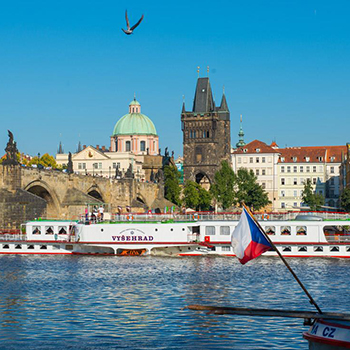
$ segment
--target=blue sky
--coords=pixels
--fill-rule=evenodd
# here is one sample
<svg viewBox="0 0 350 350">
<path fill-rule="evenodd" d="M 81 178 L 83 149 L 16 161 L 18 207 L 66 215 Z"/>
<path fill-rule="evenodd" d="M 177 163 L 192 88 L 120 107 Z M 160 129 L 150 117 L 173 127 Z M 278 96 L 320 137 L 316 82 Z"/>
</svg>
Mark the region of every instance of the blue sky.
<svg viewBox="0 0 350 350">
<path fill-rule="evenodd" d="M 231 137 L 233 146 L 238 140 L 239 117 L 242 113 L 246 143 L 258 139 L 268 143 L 274 140 L 281 146 L 342 145 L 350 141 L 348 121 L 350 114 L 350 56 L 349 1 L 172 1 L 53 1 L 13 1 L 1 1 L 0 22 L 0 114 L 2 129 L 0 136 L 0 149 L 6 148 L 7 128 L 13 132 L 20 150 L 31 155 L 48 152 L 54 155 L 61 139 L 66 152 L 76 150 L 77 143 L 109 146 L 109 138 L 118 119 L 126 113 L 135 92 L 144 113 L 153 120 L 160 138 L 160 147 L 175 151 L 176 156 L 182 154 L 182 138 L 180 115 L 184 94 L 187 108 L 191 110 L 197 76 L 197 66 L 201 66 L 201 76 L 206 76 L 207 65 L 216 102 L 220 103 L 223 84 L 231 114 Z M 130 22 L 135 23 L 143 13 L 144 20 L 132 36 L 126 36 L 120 29 L 125 26 L 124 11 L 128 10 Z"/>
</svg>

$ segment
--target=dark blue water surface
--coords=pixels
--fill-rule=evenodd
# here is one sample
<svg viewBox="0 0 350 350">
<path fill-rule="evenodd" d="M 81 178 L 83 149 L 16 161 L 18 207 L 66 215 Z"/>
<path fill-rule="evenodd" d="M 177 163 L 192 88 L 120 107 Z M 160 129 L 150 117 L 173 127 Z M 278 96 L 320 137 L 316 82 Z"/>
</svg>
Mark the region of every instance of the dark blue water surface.
<svg viewBox="0 0 350 350">
<path fill-rule="evenodd" d="M 188 304 L 201 304 L 225 306 L 314 310 L 301 290 L 281 261 L 276 258 L 259 258 L 243 266 L 234 258 L 206 257 L 175 258 L 141 257 L 87 257 L 65 256 L 5 256 L 0 256 L 0 349 L 7 349 L 234 349 L 307 349 L 308 345 L 301 333 L 307 329 L 302 319 L 289 319 L 206 314 L 185 309 Z M 290 264 L 324 311 L 348 312 L 350 303 L 350 261 L 334 259 L 311 259 L 288 259 Z"/>
</svg>

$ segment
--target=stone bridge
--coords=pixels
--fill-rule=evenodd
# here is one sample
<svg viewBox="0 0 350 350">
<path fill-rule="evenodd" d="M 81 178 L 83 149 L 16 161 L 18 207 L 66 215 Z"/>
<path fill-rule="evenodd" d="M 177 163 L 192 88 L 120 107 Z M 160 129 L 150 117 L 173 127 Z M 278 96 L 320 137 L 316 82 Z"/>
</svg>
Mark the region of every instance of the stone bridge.
<svg viewBox="0 0 350 350">
<path fill-rule="evenodd" d="M 39 216 L 44 217 L 62 219 L 74 219 L 83 213 L 87 204 L 98 204 L 103 202 L 109 206 L 107 210 L 115 214 L 118 206 L 124 208 L 129 205 L 133 211 L 143 211 L 147 209 L 153 209 L 171 204 L 163 198 L 163 186 L 153 183 L 141 182 L 134 179 L 120 179 L 97 177 L 86 175 L 69 174 L 54 170 L 44 170 L 11 165 L 0 165 L 0 228 L 19 226 L 18 220 L 25 221 Z"/>
</svg>

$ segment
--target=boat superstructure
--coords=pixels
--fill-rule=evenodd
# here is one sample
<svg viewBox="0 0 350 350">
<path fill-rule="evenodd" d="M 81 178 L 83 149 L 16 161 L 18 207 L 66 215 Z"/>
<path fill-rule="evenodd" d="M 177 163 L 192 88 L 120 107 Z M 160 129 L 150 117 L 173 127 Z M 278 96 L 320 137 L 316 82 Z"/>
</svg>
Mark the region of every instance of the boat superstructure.
<svg viewBox="0 0 350 350">
<path fill-rule="evenodd" d="M 179 256 L 214 255 L 227 256 L 234 256 L 231 244 L 231 236 L 237 225 L 239 217 L 223 217 L 212 215 L 202 218 L 194 213 L 189 216 L 146 216 L 148 215 L 118 217 L 117 220 L 105 222 L 36 220 L 25 223 L 19 232 L 3 232 L 0 236 L 0 254 L 96 254 L 119 255 L 156 255 Z M 350 221 L 342 219 L 323 220 L 317 217 L 300 216 L 295 219 L 288 219 L 280 217 L 269 220 L 260 220 L 260 224 L 283 255 L 287 257 L 327 257 L 350 258 Z M 273 256 L 277 254 L 271 251 L 264 254 L 268 256 Z"/>
</svg>

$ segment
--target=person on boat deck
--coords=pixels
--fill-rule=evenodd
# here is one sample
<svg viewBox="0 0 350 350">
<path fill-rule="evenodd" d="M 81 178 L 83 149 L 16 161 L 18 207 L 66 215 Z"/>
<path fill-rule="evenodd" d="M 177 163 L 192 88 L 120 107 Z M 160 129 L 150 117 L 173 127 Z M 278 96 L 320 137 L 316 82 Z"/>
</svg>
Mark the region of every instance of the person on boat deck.
<svg viewBox="0 0 350 350">
<path fill-rule="evenodd" d="M 99 216 L 100 216 L 100 220 L 103 221 L 104 213 L 104 209 L 102 205 L 101 204 L 98 210 Z"/>
<path fill-rule="evenodd" d="M 93 222 L 96 222 L 97 216 L 97 209 L 94 205 L 91 218 Z"/>
</svg>

